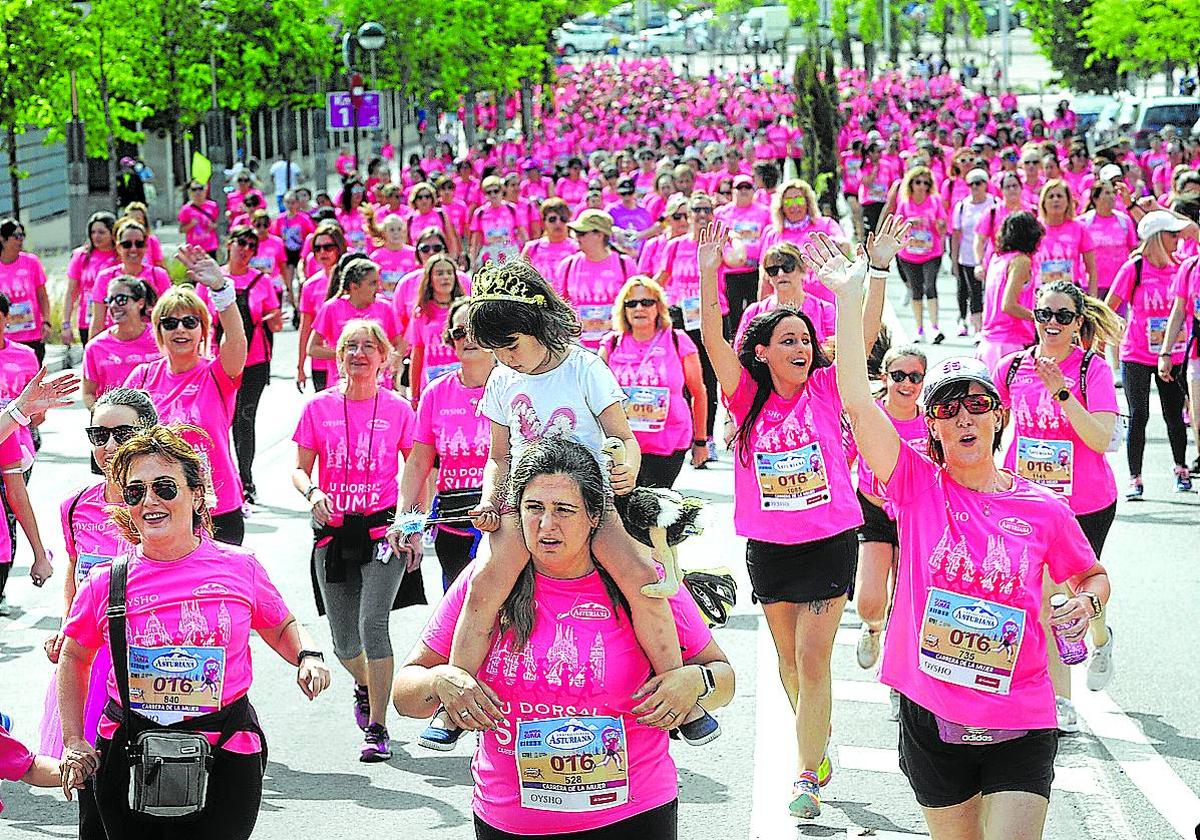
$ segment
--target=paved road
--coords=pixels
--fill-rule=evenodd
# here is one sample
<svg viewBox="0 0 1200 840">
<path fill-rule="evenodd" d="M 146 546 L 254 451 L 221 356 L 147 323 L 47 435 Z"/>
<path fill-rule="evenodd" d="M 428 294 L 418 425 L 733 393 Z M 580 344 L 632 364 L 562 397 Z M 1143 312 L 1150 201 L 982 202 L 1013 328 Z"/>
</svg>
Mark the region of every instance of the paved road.
<svg viewBox="0 0 1200 840">
<path fill-rule="evenodd" d="M 1200 591 L 1197 544 L 1200 533 L 1200 498 L 1173 493 L 1161 420 L 1151 424 L 1145 503 L 1122 505 L 1104 558 L 1113 579 L 1112 621 L 1116 631 L 1119 674 L 1107 693 L 1076 692 L 1086 732 L 1062 741 L 1047 837 L 1122 840 L 1190 836 L 1200 816 L 1200 690 L 1194 675 L 1195 649 L 1186 636 Z M 680 770 L 681 836 L 776 838 L 873 836 L 881 838 L 924 836 L 923 822 L 895 760 L 896 727 L 886 719 L 886 692 L 853 662 L 858 623 L 852 610 L 845 615 L 835 651 L 834 760 L 837 772 L 821 819 L 799 828 L 786 814 L 785 799 L 794 770 L 791 726 L 761 611 L 749 602 L 742 543 L 732 535 L 729 457 L 709 472 L 684 471 L 680 486 L 705 495 L 711 503 L 707 535 L 684 549 L 684 563 L 726 562 L 740 575 L 743 599 L 728 626 L 717 635 L 738 671 L 738 695 L 720 717 L 725 735 L 705 749 L 674 748 Z M 420 721 L 392 720 L 396 757 L 384 765 L 360 765 L 347 675 L 337 671 L 331 691 L 310 705 L 295 688 L 292 669 L 256 642 L 256 683 L 252 692 L 272 747 L 257 838 L 294 838 L 298 826 L 321 825 L 332 838 L 402 826 L 419 838 L 470 838 L 469 747 L 444 756 L 415 746 Z M 293 333 L 282 334 L 278 369 L 264 399 L 257 470 L 262 503 L 247 524 L 248 539 L 300 618 L 330 650 L 327 626 L 316 618 L 307 575 L 307 528 L 288 478 L 294 450 L 289 441 L 302 402 L 286 374 L 294 364 Z M 47 590 L 34 590 L 27 580 L 28 555 L 22 550 L 9 590 L 15 616 L 0 620 L 0 708 L 13 715 L 17 735 L 33 743 L 51 668 L 41 653 L 41 642 L 57 625 L 59 576 Z M 61 547 L 56 505 L 70 489 L 88 480 L 83 409 L 78 407 L 51 414 L 31 489 L 48 546 Z M 57 794 L 5 783 L 0 837 L 72 836 L 76 811 Z M 427 617 L 430 608 L 413 608 L 393 615 L 392 630 L 398 651 L 408 649 Z M 965 339 L 950 338 L 932 356 L 970 351 Z M 888 293 L 906 326 L 898 281 Z M 942 277 L 943 302 L 954 300 L 949 278 Z M 430 599 L 436 599 L 435 574 L 426 575 Z M 1124 473 L 1123 455 L 1115 456 L 1118 476 Z"/>
</svg>

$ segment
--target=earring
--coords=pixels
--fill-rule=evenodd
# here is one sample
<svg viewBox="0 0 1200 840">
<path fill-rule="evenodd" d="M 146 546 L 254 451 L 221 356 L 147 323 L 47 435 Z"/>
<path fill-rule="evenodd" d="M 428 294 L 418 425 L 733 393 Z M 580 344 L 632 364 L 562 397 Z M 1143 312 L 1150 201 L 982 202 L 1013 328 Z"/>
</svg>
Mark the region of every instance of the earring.
<svg viewBox="0 0 1200 840">
<path fill-rule="evenodd" d="M 759 363 L 765 364 L 766 362 L 765 358 L 757 356 L 755 356 L 755 360 Z"/>
</svg>

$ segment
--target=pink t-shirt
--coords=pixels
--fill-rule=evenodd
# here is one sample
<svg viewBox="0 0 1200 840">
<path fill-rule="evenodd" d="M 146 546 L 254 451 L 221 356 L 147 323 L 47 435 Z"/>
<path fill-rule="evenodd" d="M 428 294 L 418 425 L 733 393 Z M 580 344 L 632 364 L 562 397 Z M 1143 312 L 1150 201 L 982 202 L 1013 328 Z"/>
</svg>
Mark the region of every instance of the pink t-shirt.
<svg viewBox="0 0 1200 840">
<path fill-rule="evenodd" d="M 302 212 L 293 217 L 285 213 L 278 216 L 271 223 L 270 232 L 281 239 L 286 249 L 291 251 L 300 252 L 307 236 L 315 230 L 315 225 L 310 216 Z"/>
<path fill-rule="evenodd" d="M 251 318 L 254 325 L 253 334 L 249 336 L 248 353 L 245 366 L 249 367 L 267 362 L 271 359 L 273 345 L 267 341 L 268 329 L 263 323 L 265 316 L 280 309 L 279 295 L 266 272 L 261 275 L 261 279 L 254 281 L 260 276 L 259 272 L 252 268 L 243 274 L 229 275 L 227 266 L 221 269 L 229 279 L 233 281 L 235 290 L 240 292 L 252 286 L 247 298 Z M 200 286 L 195 290 L 208 308 L 214 324 L 214 333 L 219 318 L 211 299 L 211 294 L 207 286 Z"/>
<path fill-rule="evenodd" d="M 993 371 L 993 377 L 1002 400 L 1011 410 L 1013 434 L 1005 455 L 1005 467 L 1064 496 L 1077 516 L 1105 509 L 1116 500 L 1117 490 L 1114 475 L 1104 453 L 1093 450 L 1077 434 L 1058 401 L 1037 376 L 1030 351 L 1023 350 L 1002 358 Z M 1090 412 L 1105 411 L 1120 414 L 1111 370 L 1102 356 L 1093 356 L 1088 363 L 1086 403 L 1080 385 L 1080 373 L 1084 351 L 1076 346 L 1060 365 L 1066 379 L 1066 386 Z"/>
<path fill-rule="evenodd" d="M 25 448 L 22 444 L 23 437 L 14 433 L 0 442 L 0 466 L 6 467 L 19 464 L 22 469 L 26 468 L 25 462 Z M 0 563 L 7 565 L 11 564 L 12 537 L 6 520 L 0 524 Z M 32 441 L 30 440 L 27 447 L 28 451 L 32 452 Z"/>
<path fill-rule="evenodd" d="M 329 279 L 324 271 L 317 271 L 306 279 L 301 289 L 300 302 L 299 307 L 302 314 L 308 314 L 315 320 L 318 312 L 326 300 L 325 296 L 328 289 Z M 329 371 L 335 368 L 334 360 L 319 359 L 308 357 L 310 368 L 313 372 L 322 371 Z"/>
<path fill-rule="evenodd" d="M 1172 282 L 1170 297 L 1183 299 L 1185 303 L 1185 313 L 1190 312 L 1195 319 L 1200 319 L 1200 269 L 1200 257 L 1192 257 L 1180 265 Z M 1187 337 L 1191 329 L 1191 322 L 1185 316 L 1182 334 Z M 1192 344 L 1191 358 L 1196 359 L 1200 354 L 1200 349 Z"/>
<path fill-rule="evenodd" d="M 522 223 L 517 209 L 513 204 L 503 203 L 499 206 L 485 205 L 476 209 L 471 220 L 470 231 L 480 235 L 483 246 L 495 248 L 512 247 L 519 244 L 519 229 Z"/>
<path fill-rule="evenodd" d="M 685 383 L 682 359 L 698 352 L 694 341 L 682 331 L 659 330 L 648 342 L 638 342 L 630 332 L 619 336 L 613 334 L 605 338 L 602 346 L 608 350 L 608 364 L 628 398 L 624 407 L 631 428 L 643 453 L 658 455 L 670 455 L 689 448 L 693 437 L 691 408 L 684 394 Z"/>
<path fill-rule="evenodd" d="M 195 246 L 209 252 L 215 251 L 219 246 L 219 240 L 216 231 L 216 221 L 219 215 L 219 210 L 215 201 L 205 200 L 201 207 L 189 202 L 183 205 L 178 214 L 178 221 L 181 226 L 193 220 L 197 223 L 188 230 L 185 236 L 187 244 Z"/>
<path fill-rule="evenodd" d="M 1119 269 L 1139 243 L 1135 224 L 1127 214 L 1117 211 L 1107 217 L 1098 215 L 1093 211 L 1088 211 L 1079 217 L 1079 222 L 1086 227 L 1094 245 L 1098 291 L 1102 293 L 1111 287 Z"/>
<path fill-rule="evenodd" d="M 130 372 L 140 364 L 161 358 L 162 354 L 155 340 L 154 331 L 150 325 L 146 325 L 142 333 L 132 341 L 122 341 L 115 336 L 115 327 L 105 330 L 89 341 L 84 350 L 83 359 L 83 378 L 96 384 L 96 397 L 111 389 L 122 386 L 126 381 Z"/>
<path fill-rule="evenodd" d="M 745 207 L 739 207 L 732 203 L 724 205 L 716 210 L 715 216 L 718 221 L 723 221 L 729 226 L 731 237 L 736 237 L 744 243 L 750 267 L 758 264 L 760 257 L 760 238 L 763 230 L 771 225 L 771 214 L 768 208 L 753 202 Z"/>
<path fill-rule="evenodd" d="M 828 217 L 815 217 L 810 214 L 798 223 L 785 223 L 781 230 L 772 225 L 763 230 L 760 245 L 760 253 L 765 254 L 770 247 L 782 240 L 795 244 L 802 252 L 817 233 L 823 233 L 839 245 L 848 241 L 844 232 L 837 221 Z M 805 292 L 834 304 L 834 295 L 817 278 L 812 272 L 807 272 L 804 282 Z"/>
<path fill-rule="evenodd" d="M 172 372 L 166 358 L 135 366 L 124 385 L 148 391 L 163 424 L 175 422 L 195 425 L 208 434 L 202 435 L 185 431 L 182 436 L 192 445 L 209 468 L 217 503 L 211 507 L 213 515 L 220 515 L 240 508 L 243 500 L 243 487 L 233 461 L 230 442 L 231 428 L 237 390 L 240 386 L 241 376 L 232 379 L 225 373 L 219 358 L 203 359 L 190 370 L 177 374 Z"/>
<path fill-rule="evenodd" d="M 348 400 L 339 389 L 329 388 L 310 399 L 304 408 L 292 439 L 296 444 L 317 452 L 319 488 L 330 498 L 333 511 L 332 525 L 339 526 L 344 513 L 368 514 L 395 507 L 398 497 L 401 454 L 411 450 L 415 423 L 414 412 L 406 399 L 387 389 L 379 388 L 375 397 L 361 400 Z"/>
<path fill-rule="evenodd" d="M 434 379 L 460 367 L 454 347 L 446 344 L 443 338 L 449 310 L 431 302 L 415 311 L 405 333 L 405 338 L 414 349 L 420 345 L 423 354 L 421 375 L 422 387 L 426 386 Z"/>
<path fill-rule="evenodd" d="M 896 418 L 885 408 L 882 399 L 875 402 L 888 418 L 904 442 L 913 447 L 919 452 L 926 454 L 928 427 L 922 412 L 918 410 L 915 417 L 905 420 Z M 882 500 L 886 491 L 863 457 L 857 457 L 856 477 L 858 490 Z M 890 518 L 894 518 L 894 511 L 890 510 L 890 505 L 885 502 L 885 509 Z M 854 452 L 857 456 L 857 447 Z"/>
<path fill-rule="evenodd" d="M 522 253 L 529 261 L 543 278 L 547 280 L 555 290 L 561 293 L 562 283 L 562 274 L 561 267 L 564 260 L 571 255 L 579 251 L 578 241 L 570 237 L 555 244 L 544 237 L 527 243 L 522 249 Z"/>
<path fill-rule="evenodd" d="M 688 331 L 700 329 L 700 281 L 698 261 L 698 242 L 686 235 L 669 240 L 664 247 L 661 259 L 661 270 L 666 272 L 664 286 L 670 305 L 681 307 L 684 327 Z M 724 281 L 718 277 L 718 294 L 722 315 L 728 314 L 729 308 Z"/>
<path fill-rule="evenodd" d="M 76 557 L 75 579 L 77 584 L 82 583 L 93 566 L 111 561 L 115 557 L 133 550 L 133 546 L 124 539 L 107 510 L 112 505 L 104 499 L 106 481 L 102 480 L 66 497 L 60 505 L 60 513 L 65 545 L 68 555 Z"/>
<path fill-rule="evenodd" d="M 335 212 L 337 222 L 344 231 L 348 251 L 366 252 L 370 244 L 367 240 L 367 233 L 364 218 L 357 208 L 348 212 L 337 208 Z"/>
<path fill-rule="evenodd" d="M 260 239 L 255 255 L 249 260 L 250 267 L 265 274 L 274 281 L 280 278 L 287 259 L 284 243 L 278 236 L 269 234 L 265 239 Z"/>
<path fill-rule="evenodd" d="M 1047 641 L 1040 622 L 1043 567 L 1060 583 L 1091 568 L 1097 560 L 1068 505 L 1055 493 L 1016 476 L 1009 491 L 983 495 L 958 485 L 946 471 L 908 445 L 901 445 L 896 467 L 886 486 L 886 497 L 896 512 L 900 551 L 892 614 L 885 643 L 880 679 L 922 707 L 947 720 L 971 726 L 1016 729 L 1053 729 L 1056 725 L 1054 694 L 1047 667 Z M 987 648 L 961 649 L 975 642 L 965 636 L 972 631 L 987 640 Z"/>
<path fill-rule="evenodd" d="M 483 473 L 489 455 L 492 421 L 477 412 L 485 387 L 468 388 L 462 384 L 460 372 L 454 371 L 437 378 L 422 392 L 415 423 L 414 440 L 434 448 L 438 456 L 437 488 L 439 492 L 450 490 L 482 487 Z"/>
<path fill-rule="evenodd" d="M 1118 271 L 1110 293 L 1129 304 L 1129 322 L 1122 339 L 1119 353 L 1121 361 L 1156 366 L 1158 354 L 1163 350 L 1162 343 L 1173 300 L 1172 285 L 1178 266 L 1173 262 L 1163 267 L 1157 267 L 1141 255 L 1127 261 Z M 1171 361 L 1174 366 L 1184 361 L 1188 331 L 1183 329 L 1171 349 Z M 1139 263 L 1141 277 L 1137 279 Z"/>
<path fill-rule="evenodd" d="M 391 305 L 386 301 L 378 297 L 362 310 L 354 307 L 347 298 L 339 296 L 322 303 L 313 324 L 314 331 L 320 334 L 329 348 L 335 348 L 346 323 L 353 319 L 367 319 L 379 324 L 391 341 L 402 335 L 402 329 L 397 323 Z M 340 379 L 336 360 L 327 360 L 328 385 L 334 385 Z"/>
<path fill-rule="evenodd" d="M 0 779 L 11 781 L 20 781 L 33 765 L 35 758 L 34 754 L 19 741 L 10 735 L 4 728 L 0 726 Z M 0 801 L 0 813 L 3 813 L 3 803 Z"/>
<path fill-rule="evenodd" d="M 1010 265 L 1019 252 L 1009 252 L 995 256 L 989 265 L 986 274 L 984 294 L 984 308 L 982 316 L 981 336 L 992 342 L 1028 346 L 1036 340 L 1036 330 L 1032 321 L 1016 318 L 1003 311 L 1004 294 L 1007 285 Z M 1018 302 L 1029 309 L 1033 309 L 1035 284 L 1031 278 L 1018 295 Z"/>
<path fill-rule="evenodd" d="M 42 322 L 48 319 L 49 313 L 43 313 L 36 293 L 46 285 L 46 275 L 42 264 L 36 255 L 22 251 L 12 263 L 0 263 L 0 290 L 11 300 L 5 334 L 7 338 L 19 341 L 39 341 L 42 336 Z"/>
<path fill-rule="evenodd" d="M 638 644 L 628 615 L 617 616 L 598 571 L 580 578 L 564 580 L 535 575 L 534 622 L 531 637 L 524 647 L 516 651 L 511 633 L 496 633 L 479 678 L 498 692 L 506 720 L 497 731 L 483 733 L 472 761 L 474 781 L 473 809 L 487 824 L 506 832 L 532 836 L 589 831 L 664 805 L 677 797 L 677 778 L 665 731 L 639 724 L 631 711 L 638 702 L 631 696 L 651 675 L 650 663 Z M 615 777 L 627 780 L 627 785 L 608 784 L 624 803 L 587 809 L 588 795 L 578 794 L 586 810 L 570 811 L 521 806 L 521 778 L 514 744 L 520 727 L 536 726 L 540 720 L 542 729 L 597 726 L 603 741 L 587 752 L 603 756 L 609 744 L 627 753 Z M 422 642 L 437 654 L 447 657 L 472 574 L 459 575 L 439 604 L 422 634 Z M 685 660 L 698 654 L 713 638 L 693 601 L 683 588 L 669 600 Z M 525 796 L 536 795 L 541 786 L 527 787 Z"/>
<path fill-rule="evenodd" d="M 126 274 L 122 265 L 118 263 L 97 273 L 90 294 L 90 302 L 103 305 L 106 297 L 109 283 L 114 279 Z M 147 282 L 159 297 L 171 286 L 171 278 L 163 268 L 148 264 L 142 266 L 141 270 L 134 276 Z M 111 326 L 111 322 L 106 313 L 106 326 Z"/>
<path fill-rule="evenodd" d="M 370 258 L 380 266 L 380 285 L 379 294 L 386 299 L 391 300 L 395 290 L 400 281 L 404 276 L 418 267 L 415 248 L 410 245 L 406 245 L 396 249 L 392 249 L 385 247 L 378 248 L 371 252 Z"/>
<path fill-rule="evenodd" d="M 804 299 L 799 308 L 812 321 L 816 334 L 813 339 L 818 344 L 836 335 L 836 306 L 824 300 L 806 293 Z M 777 295 L 771 293 L 768 297 L 750 304 L 746 309 L 737 328 L 734 344 L 735 348 L 740 349 L 743 334 L 750 323 L 755 317 L 771 311 L 779 306 Z"/>
<path fill-rule="evenodd" d="M 841 447 L 842 403 L 836 385 L 833 366 L 812 370 L 804 387 L 789 401 L 772 392 L 755 421 L 744 457 L 740 444 L 734 452 L 735 494 L 734 524 L 737 535 L 765 542 L 799 544 L 831 537 L 861 525 L 863 521 Z M 740 426 L 748 413 L 758 386 L 745 370 L 733 395 L 728 395 L 730 412 Z"/>
<path fill-rule="evenodd" d="M 1033 259 L 1033 279 L 1038 286 L 1058 279 L 1070 281 L 1086 290 L 1087 280 L 1082 258 L 1083 253 L 1095 250 L 1088 228 L 1075 218 L 1057 225 L 1045 226 L 1045 234 Z"/>
<path fill-rule="evenodd" d="M 612 306 L 626 279 L 637 273 L 633 259 L 613 251 L 601 261 L 591 261 L 582 252 L 566 257 L 559 272 L 562 285 L 557 291 L 573 306 L 582 327 L 581 342 L 584 346 L 594 349 L 598 347 L 601 339 L 612 330 Z"/>
<path fill-rule="evenodd" d="M 131 688 L 145 685 L 147 701 L 134 700 L 135 711 L 164 724 L 185 720 L 229 706 L 248 692 L 254 677 L 249 632 L 276 627 L 289 616 L 289 608 L 252 552 L 203 537 L 200 547 L 174 562 L 153 561 L 135 550 L 129 564 L 126 602 Z M 86 648 L 110 647 L 108 619 L 106 615 L 111 564 L 96 565 L 79 589 L 62 632 Z M 193 691 L 180 699 L 151 687 L 159 671 L 166 677 L 192 677 Z M 229 739 L 224 748 L 233 753 L 252 754 L 262 750 L 257 735 L 242 732 Z M 100 721 L 99 736 L 112 739 L 118 725 L 106 716 Z M 115 675 L 110 669 L 107 682 L 108 697 L 120 703 Z M 220 734 L 204 733 L 215 746 Z M 167 666 L 157 664 L 169 658 Z"/>
<path fill-rule="evenodd" d="M 88 254 L 85 248 L 78 248 L 72 254 L 66 271 L 67 277 L 76 281 L 79 295 L 77 317 L 78 328 L 88 329 L 90 322 L 90 309 L 91 293 L 97 275 L 106 268 L 119 264 L 119 259 L 115 251 L 102 251 L 96 250 Z"/>
<path fill-rule="evenodd" d="M 922 264 L 941 257 L 944 251 L 943 236 L 939 233 L 938 226 L 939 221 L 944 227 L 947 220 L 947 214 L 945 206 L 931 195 L 927 195 L 923 202 L 917 203 L 910 200 L 898 200 L 896 214 L 910 222 L 910 236 L 906 247 L 898 253 L 899 257 L 910 263 Z"/>
<path fill-rule="evenodd" d="M 555 188 L 557 196 L 565 201 L 572 212 L 578 210 L 586 197 L 588 190 L 587 181 L 582 178 L 574 179 L 570 177 L 565 177 L 557 182 Z"/>
</svg>

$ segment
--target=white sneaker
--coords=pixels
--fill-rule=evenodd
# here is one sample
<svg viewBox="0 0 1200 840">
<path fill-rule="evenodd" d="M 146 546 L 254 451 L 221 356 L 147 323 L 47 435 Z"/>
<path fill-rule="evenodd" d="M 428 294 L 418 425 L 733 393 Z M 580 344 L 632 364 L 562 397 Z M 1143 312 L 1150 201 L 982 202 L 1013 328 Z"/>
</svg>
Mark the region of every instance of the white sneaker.
<svg viewBox="0 0 1200 840">
<path fill-rule="evenodd" d="M 880 653 L 880 632 L 871 630 L 868 625 L 864 624 L 857 645 L 857 660 L 859 667 L 865 670 L 873 667 L 878 660 Z"/>
<path fill-rule="evenodd" d="M 1113 634 L 1111 628 L 1108 628 L 1109 638 L 1104 646 L 1094 648 L 1087 669 L 1087 688 L 1092 691 L 1101 691 L 1110 683 L 1115 673 L 1115 663 L 1113 657 Z"/>
<path fill-rule="evenodd" d="M 1077 712 L 1070 699 L 1056 696 L 1055 700 L 1056 708 L 1057 728 L 1061 733 L 1068 734 L 1076 733 L 1080 731 Z"/>
<path fill-rule="evenodd" d="M 895 688 L 889 688 L 889 720 L 895 722 L 899 722 L 900 710 L 900 694 Z"/>
</svg>

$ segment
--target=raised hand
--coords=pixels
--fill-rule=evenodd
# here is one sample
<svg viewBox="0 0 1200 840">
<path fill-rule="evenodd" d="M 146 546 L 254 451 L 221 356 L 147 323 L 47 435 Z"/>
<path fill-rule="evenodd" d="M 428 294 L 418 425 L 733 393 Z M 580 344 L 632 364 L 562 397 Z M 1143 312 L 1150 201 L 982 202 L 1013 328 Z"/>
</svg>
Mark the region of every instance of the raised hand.
<svg viewBox="0 0 1200 840">
<path fill-rule="evenodd" d="M 215 260 L 202 249 L 193 245 L 183 245 L 177 253 L 177 258 L 187 269 L 190 275 L 196 282 L 215 289 L 223 287 L 228 281 Z"/>
<path fill-rule="evenodd" d="M 825 233 L 817 233 L 803 249 L 803 259 L 807 268 L 816 274 L 823 284 L 838 296 L 852 290 L 861 292 L 867 269 L 867 259 L 861 251 L 853 263 L 843 254 L 835 243 Z"/>
<path fill-rule="evenodd" d="M 909 238 L 911 223 L 899 216 L 889 215 L 880 224 L 877 231 L 868 234 L 866 248 L 869 264 L 881 269 L 886 269 L 898 252 L 904 248 Z"/>
<path fill-rule="evenodd" d="M 46 381 L 47 369 L 44 365 L 29 382 L 14 402 L 22 413 L 28 416 L 42 413 L 48 409 L 70 406 L 73 401 L 68 397 L 80 389 L 81 379 L 71 372 L 50 381 Z"/>
<path fill-rule="evenodd" d="M 715 273 L 719 270 L 723 257 L 723 252 L 729 238 L 729 231 L 727 225 L 720 221 L 713 221 L 701 228 L 698 234 L 698 266 L 701 273 Z"/>
</svg>

